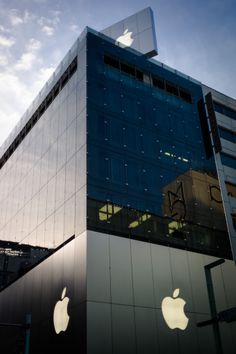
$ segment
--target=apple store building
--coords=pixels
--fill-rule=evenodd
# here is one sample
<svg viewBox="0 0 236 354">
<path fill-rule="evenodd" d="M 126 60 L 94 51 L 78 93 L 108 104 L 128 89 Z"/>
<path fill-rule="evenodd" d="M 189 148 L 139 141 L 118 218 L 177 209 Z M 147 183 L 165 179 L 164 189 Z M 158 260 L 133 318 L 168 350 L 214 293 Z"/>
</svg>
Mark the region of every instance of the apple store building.
<svg viewBox="0 0 236 354">
<path fill-rule="evenodd" d="M 21 353 L 136 354 L 236 354 L 236 163 L 236 101 L 152 58 L 157 55 L 156 37 L 152 10 L 147 8 L 100 32 L 86 27 L 0 149 L 0 322 L 1 354 Z"/>
</svg>

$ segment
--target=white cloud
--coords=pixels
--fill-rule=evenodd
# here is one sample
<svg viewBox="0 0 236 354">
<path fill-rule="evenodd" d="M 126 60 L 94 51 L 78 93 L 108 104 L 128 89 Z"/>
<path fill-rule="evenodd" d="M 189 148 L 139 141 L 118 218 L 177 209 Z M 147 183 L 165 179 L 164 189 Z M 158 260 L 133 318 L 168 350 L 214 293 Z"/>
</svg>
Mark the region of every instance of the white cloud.
<svg viewBox="0 0 236 354">
<path fill-rule="evenodd" d="M 37 16 L 27 10 L 24 11 L 23 19 L 24 23 L 29 23 L 31 20 L 31 22 L 35 20 L 37 17 Z"/>
<path fill-rule="evenodd" d="M 24 83 L 19 80 L 17 76 L 9 72 L 5 72 L 0 74 L 0 104 L 1 108 L 0 129 L 0 140 L 3 140 L 3 133 L 5 138 L 7 133 L 9 133 L 16 123 L 19 117 L 19 111 L 21 115 L 25 106 L 31 99 L 30 95 L 31 95 L 30 91 Z"/>
<path fill-rule="evenodd" d="M 81 32 L 81 30 L 78 25 L 74 24 L 73 24 L 69 26 L 69 29 L 73 32 L 77 33 Z"/>
<path fill-rule="evenodd" d="M 55 28 L 54 28 L 50 26 L 44 25 L 46 26 L 44 26 L 41 28 L 42 32 L 48 36 L 53 36 L 55 31 Z"/>
<path fill-rule="evenodd" d="M 36 59 L 36 55 L 33 53 L 29 52 L 27 53 L 23 53 L 21 57 L 15 65 L 14 68 L 19 71 L 28 71 L 32 68 L 34 63 Z"/>
<path fill-rule="evenodd" d="M 20 15 L 19 11 L 15 9 L 11 9 L 9 13 L 9 18 L 12 25 L 12 26 L 16 26 L 20 25 L 24 23 L 24 20 Z"/>
<path fill-rule="evenodd" d="M 35 83 L 36 89 L 35 87 L 35 92 L 38 93 L 38 92 L 43 86 L 51 76 L 55 70 L 55 68 L 53 67 L 44 67 L 40 69 L 37 77 Z"/>
<path fill-rule="evenodd" d="M 0 35 L 0 46 L 6 47 L 10 47 L 15 44 L 15 39 L 13 37 L 7 38 L 6 36 Z"/>
<path fill-rule="evenodd" d="M 8 60 L 6 56 L 2 55 L 0 55 L 0 66 L 7 66 L 8 64 Z"/>
<path fill-rule="evenodd" d="M 16 27 L 23 24 L 26 24 L 33 21 L 37 18 L 37 16 L 27 10 L 25 10 L 22 14 L 19 10 L 13 9 L 12 8 L 9 12 L 8 16 L 12 26 Z"/>
<path fill-rule="evenodd" d="M 39 56 L 37 52 L 41 49 L 42 45 L 42 43 L 38 40 L 34 38 L 31 38 L 26 46 L 26 52 L 22 54 L 20 58 L 17 62 L 12 68 L 18 71 L 28 71 L 32 69 L 32 67 L 37 63 L 35 62 L 40 62 L 41 58 Z"/>
<path fill-rule="evenodd" d="M 41 28 L 41 31 L 48 36 L 53 36 L 57 27 L 57 26 L 60 22 L 60 16 L 61 12 L 60 11 L 52 10 L 50 12 L 51 16 L 50 18 L 48 17 L 40 17 L 37 22 Z"/>
<path fill-rule="evenodd" d="M 52 16 L 52 18 L 50 18 L 50 23 L 51 23 L 55 25 L 58 25 L 56 24 L 60 23 L 60 17 L 61 11 L 55 10 L 51 10 L 50 13 Z"/>
<path fill-rule="evenodd" d="M 42 44 L 39 40 L 32 38 L 29 41 L 28 45 L 25 47 L 29 50 L 27 51 L 37 51 L 41 49 L 42 45 Z"/>
<path fill-rule="evenodd" d="M 7 71 L 0 73 L 0 106 L 1 110 L 0 119 L 0 145 L 16 124 L 37 94 L 42 87 L 49 78 L 55 69 L 51 67 L 43 67 L 37 72 L 30 72 L 34 76 L 34 80 L 31 84 L 27 84 L 19 78 L 17 74 L 13 72 Z"/>
</svg>

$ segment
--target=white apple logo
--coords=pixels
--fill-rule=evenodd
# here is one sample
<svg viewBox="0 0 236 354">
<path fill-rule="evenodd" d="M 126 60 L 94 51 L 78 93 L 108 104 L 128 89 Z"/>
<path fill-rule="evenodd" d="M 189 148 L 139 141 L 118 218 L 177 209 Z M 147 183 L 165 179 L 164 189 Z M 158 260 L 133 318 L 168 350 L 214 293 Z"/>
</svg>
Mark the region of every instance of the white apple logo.
<svg viewBox="0 0 236 354">
<path fill-rule="evenodd" d="M 173 293 L 173 298 L 171 297 L 165 297 L 163 300 L 161 305 L 162 313 L 166 323 L 170 329 L 173 329 L 178 328 L 182 330 L 185 330 L 188 324 L 189 319 L 186 316 L 184 312 L 184 307 L 186 303 L 182 298 L 177 298 L 179 294 L 179 289 L 175 289 Z"/>
<path fill-rule="evenodd" d="M 116 45 L 117 45 L 123 48 L 128 47 L 130 47 L 132 44 L 134 40 L 131 36 L 132 36 L 132 32 L 128 32 L 128 29 L 126 29 L 123 33 L 123 35 L 119 36 L 116 40 Z"/>
<path fill-rule="evenodd" d="M 61 299 L 56 304 L 54 308 L 53 319 L 55 331 L 58 335 L 61 331 L 66 331 L 69 321 L 70 317 L 68 315 L 67 309 L 69 301 L 69 297 L 65 297 L 66 293 L 66 287 L 65 287 L 62 292 Z"/>
</svg>

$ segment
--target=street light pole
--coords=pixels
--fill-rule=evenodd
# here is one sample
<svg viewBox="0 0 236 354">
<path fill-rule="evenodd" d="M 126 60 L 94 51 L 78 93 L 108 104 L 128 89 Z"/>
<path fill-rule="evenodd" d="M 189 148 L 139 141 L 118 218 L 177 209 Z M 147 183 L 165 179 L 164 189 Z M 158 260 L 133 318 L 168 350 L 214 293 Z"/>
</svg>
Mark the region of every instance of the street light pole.
<svg viewBox="0 0 236 354">
<path fill-rule="evenodd" d="M 210 306 L 211 317 L 213 318 L 217 318 L 217 311 L 215 298 L 213 285 L 211 273 L 211 269 L 215 267 L 224 263 L 225 261 L 224 259 L 220 259 L 216 261 L 209 264 L 204 267 L 208 293 L 208 297 Z M 218 321 L 215 321 L 211 324 L 213 325 L 213 329 L 216 347 L 216 353 L 219 354 L 223 354 L 223 350 L 222 343 Z"/>
<path fill-rule="evenodd" d="M 29 354 L 30 346 L 30 338 L 31 322 L 31 316 L 32 318 L 31 314 L 27 314 L 26 317 L 26 324 L 25 341 L 25 354 Z"/>
</svg>

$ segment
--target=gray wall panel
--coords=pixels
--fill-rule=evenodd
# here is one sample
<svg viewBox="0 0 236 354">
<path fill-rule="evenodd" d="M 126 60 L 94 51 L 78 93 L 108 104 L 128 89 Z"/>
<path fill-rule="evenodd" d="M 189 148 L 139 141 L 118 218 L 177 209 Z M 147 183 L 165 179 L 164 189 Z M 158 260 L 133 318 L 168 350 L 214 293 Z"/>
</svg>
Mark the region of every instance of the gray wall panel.
<svg viewBox="0 0 236 354">
<path fill-rule="evenodd" d="M 191 252 L 187 252 L 188 262 L 189 263 L 190 279 L 193 297 L 193 303 L 194 311 L 200 313 L 209 313 L 210 309 L 209 308 L 208 294 L 207 291 L 205 275 L 204 268 L 204 260 L 202 255 L 200 254 L 195 253 Z"/>
<path fill-rule="evenodd" d="M 111 298 L 113 303 L 125 304 L 129 305 L 133 305 L 133 291 L 132 280 L 131 257 L 131 253 L 130 240 L 116 237 L 110 237 L 110 246 L 111 268 Z"/>
<path fill-rule="evenodd" d="M 134 295 L 135 305 L 138 306 L 154 307 L 154 297 L 153 276 L 151 260 L 151 255 L 150 244 L 138 241 L 133 241 L 132 239 L 131 243 L 132 261 L 133 277 Z"/>
<path fill-rule="evenodd" d="M 159 353 L 158 345 L 157 326 L 157 322 L 156 313 L 155 309 L 139 307 L 135 307 L 135 318 L 137 338 L 137 354 L 155 354 Z"/>
<path fill-rule="evenodd" d="M 171 270 L 170 259 L 170 255 L 169 248 L 167 247 L 151 244 L 151 251 L 153 271 L 154 286 L 155 302 L 155 306 L 160 309 L 163 298 L 169 295 L 173 292 L 173 284 Z"/>
<path fill-rule="evenodd" d="M 235 332 L 232 331 L 232 324 L 224 323 L 220 323 L 220 327 L 221 337 L 222 342 L 223 352 L 229 354 L 235 354 L 235 349 L 233 340 L 233 336 L 235 336 Z"/>
<path fill-rule="evenodd" d="M 191 286 L 189 270 L 188 262 L 187 257 L 187 252 L 180 250 L 172 248 L 170 248 L 170 259 L 172 271 L 173 279 L 173 290 L 177 288 L 181 289 L 180 290 L 180 294 L 179 295 L 185 299 L 186 303 L 185 307 L 186 311 L 193 311 L 193 303 Z"/>
<path fill-rule="evenodd" d="M 215 343 L 214 339 L 213 330 L 212 326 L 205 326 L 207 327 L 197 328 L 197 334 L 199 350 L 199 354 L 205 354 L 207 353 L 216 354 Z M 196 320 L 197 324 L 199 322 L 205 321 L 209 319 L 209 316 L 204 314 L 197 314 L 196 316 Z"/>
<path fill-rule="evenodd" d="M 110 272 L 109 268 L 110 264 L 109 253 L 109 236 L 105 234 L 101 234 L 94 232 L 89 231 L 87 237 L 87 245 L 88 249 L 87 254 L 87 297 L 88 301 L 97 301 L 110 302 L 111 298 L 110 289 Z"/>
<path fill-rule="evenodd" d="M 156 310 L 157 317 L 158 331 L 158 340 L 160 352 L 160 354 L 165 354 L 170 353 L 181 354 L 179 350 L 178 342 L 177 331 L 173 331 L 169 330 L 164 320 L 162 315 L 161 310 Z"/>
<path fill-rule="evenodd" d="M 178 339 L 180 351 L 181 354 L 189 354 L 191 351 L 191 354 L 198 354 L 199 352 L 198 342 L 196 324 L 196 319 L 195 314 L 187 312 L 186 311 L 186 315 L 189 319 L 188 325 L 186 329 L 182 331 L 183 330 L 176 330 L 178 335 Z"/>
<path fill-rule="evenodd" d="M 221 269 L 222 269 L 223 283 L 224 286 L 226 299 L 227 307 L 236 307 L 236 280 L 235 269 L 235 265 L 234 263 L 227 260 L 226 261 L 222 266 Z"/>
<path fill-rule="evenodd" d="M 116 305 L 112 305 L 112 322 L 113 344 L 113 354 L 136 354 L 135 326 L 134 309 L 132 306 Z"/>
<path fill-rule="evenodd" d="M 101 303 L 97 303 L 87 302 L 87 320 L 88 324 L 87 329 L 87 354 L 108 354 L 112 353 L 111 317 L 111 308 L 110 304 Z"/>
<path fill-rule="evenodd" d="M 76 237 L 75 249 L 74 253 L 75 257 L 74 263 L 75 267 L 74 289 L 74 299 L 76 303 L 78 303 L 86 301 L 87 290 L 86 286 L 87 280 L 87 263 L 86 265 L 87 259 L 87 234 L 86 232 Z"/>
</svg>

